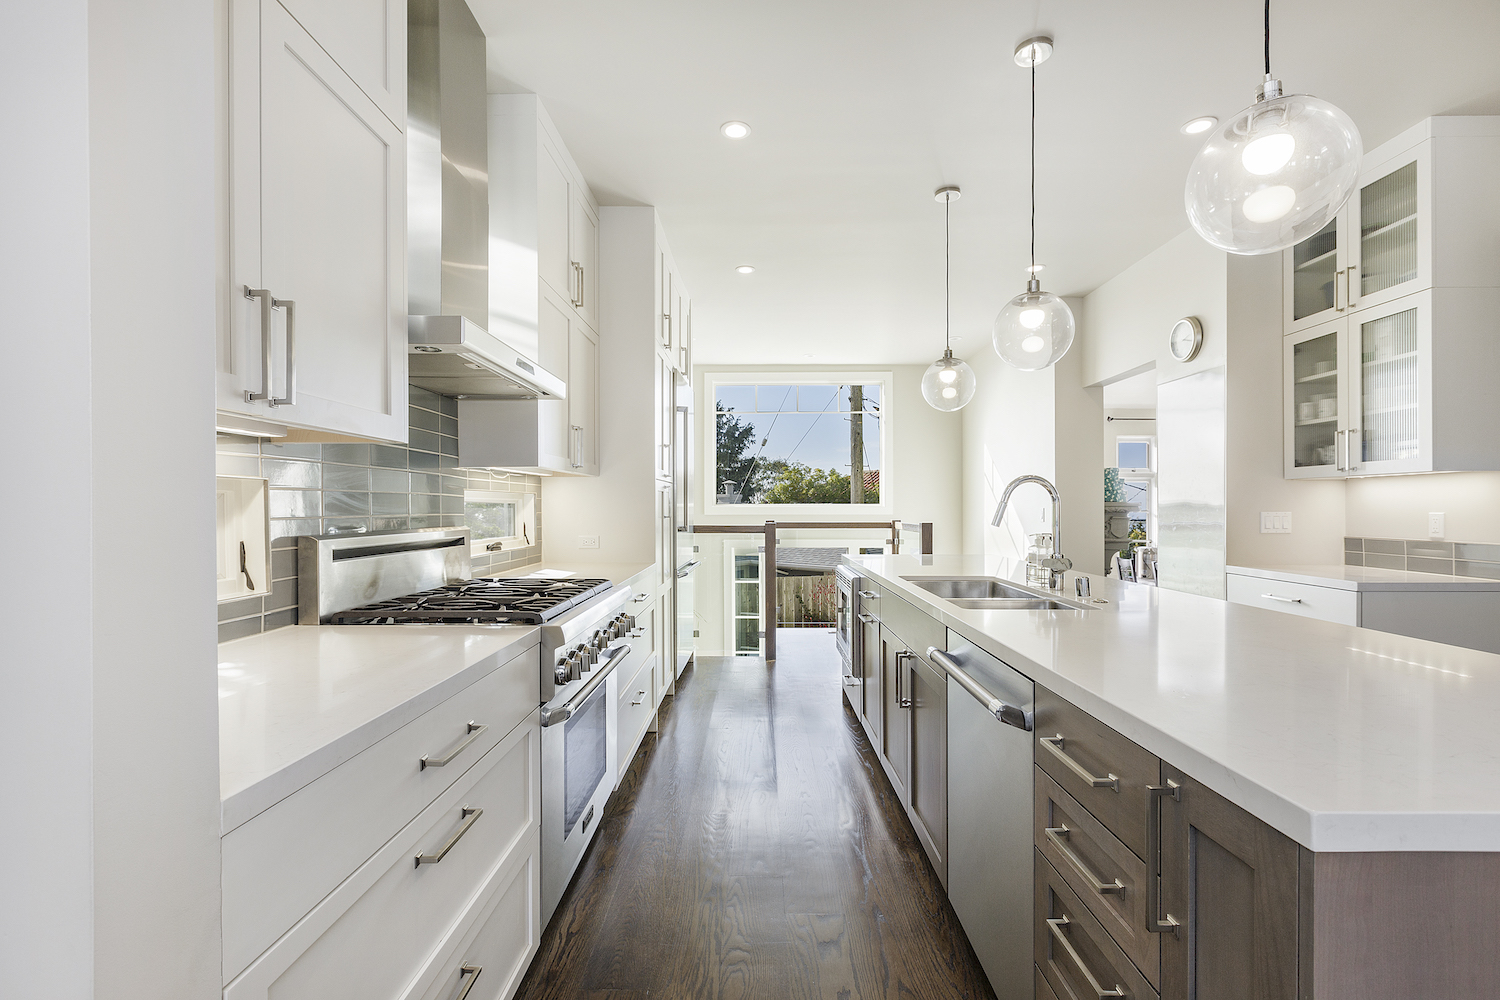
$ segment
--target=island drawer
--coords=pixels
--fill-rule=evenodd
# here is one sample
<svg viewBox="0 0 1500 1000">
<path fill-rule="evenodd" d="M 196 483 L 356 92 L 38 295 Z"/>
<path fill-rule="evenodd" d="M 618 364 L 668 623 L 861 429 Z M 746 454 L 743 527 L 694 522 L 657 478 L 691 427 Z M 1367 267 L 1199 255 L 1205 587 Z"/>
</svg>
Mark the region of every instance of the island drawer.
<svg viewBox="0 0 1500 1000">
<path fill-rule="evenodd" d="M 1227 598 L 1229 602 L 1352 626 L 1359 625 L 1359 594 L 1354 591 L 1230 574 L 1227 577 Z"/>
<path fill-rule="evenodd" d="M 1057 994 L 1052 989 L 1039 966 L 1034 966 L 1035 976 L 1035 985 L 1034 992 L 1035 1000 L 1058 1000 Z"/>
<path fill-rule="evenodd" d="M 540 696 L 538 647 L 532 646 L 401 728 L 228 833 L 221 840 L 223 908 L 224 976 L 231 979 L 460 777 L 538 707 Z M 446 757 L 448 764 L 431 766 Z"/>
<path fill-rule="evenodd" d="M 1043 855 L 1038 851 L 1035 855 L 1035 919 L 1034 941 L 1035 963 L 1059 1000 L 1097 1000 L 1105 996 L 1122 996 L 1138 1000 L 1156 1000 L 1158 993 L 1145 978 Z"/>
<path fill-rule="evenodd" d="M 1038 849 L 1153 986 L 1160 987 L 1160 938 L 1146 930 L 1146 895 L 1147 865 L 1043 771 L 1035 769 L 1035 803 L 1034 840 Z"/>
<path fill-rule="evenodd" d="M 224 989 L 224 1000 L 272 1000 L 283 997 L 396 997 L 401 984 L 411 983 L 458 927 L 467 925 L 500 876 L 518 856 L 535 855 L 539 834 L 540 738 L 539 711 L 534 707 L 530 716 L 275 943 Z"/>
<path fill-rule="evenodd" d="M 858 582 L 855 604 L 858 611 L 879 616 L 882 597 L 882 590 L 879 582 L 871 578 L 861 577 Z"/>
<path fill-rule="evenodd" d="M 1148 810 L 1148 786 L 1159 784 L 1160 760 L 1156 756 L 1072 704 L 1038 685 L 1036 689 L 1035 733 L 1036 737 L 1035 755 L 1038 765 L 1066 791 L 1139 857 L 1144 859 Z"/>
</svg>

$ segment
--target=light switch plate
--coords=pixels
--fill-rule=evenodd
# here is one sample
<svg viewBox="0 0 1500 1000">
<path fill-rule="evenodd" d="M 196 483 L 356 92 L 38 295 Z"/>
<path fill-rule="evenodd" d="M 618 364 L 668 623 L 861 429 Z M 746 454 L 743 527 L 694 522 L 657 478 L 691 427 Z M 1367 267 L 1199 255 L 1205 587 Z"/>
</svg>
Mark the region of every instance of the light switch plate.
<svg viewBox="0 0 1500 1000">
<path fill-rule="evenodd" d="M 599 536 L 595 535 L 581 535 L 579 538 L 579 549 L 599 549 Z"/>
<path fill-rule="evenodd" d="M 1429 537 L 1436 538 L 1442 538 L 1445 534 L 1445 514 L 1441 512 L 1430 512 L 1428 515 L 1428 531 Z"/>
<path fill-rule="evenodd" d="M 1291 533 L 1291 512 L 1261 512 L 1260 533 Z"/>
</svg>

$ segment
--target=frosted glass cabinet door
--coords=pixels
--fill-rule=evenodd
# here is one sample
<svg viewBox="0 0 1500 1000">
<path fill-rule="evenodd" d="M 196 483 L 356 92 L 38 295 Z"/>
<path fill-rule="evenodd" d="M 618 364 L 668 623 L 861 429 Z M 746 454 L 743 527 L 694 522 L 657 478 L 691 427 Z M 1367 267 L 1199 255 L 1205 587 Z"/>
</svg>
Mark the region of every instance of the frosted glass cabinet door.
<svg viewBox="0 0 1500 1000">
<path fill-rule="evenodd" d="M 1285 330 L 1289 332 L 1307 329 L 1337 317 L 1344 311 L 1341 282 L 1343 278 L 1347 253 L 1344 235 L 1344 215 L 1339 215 L 1321 230 L 1284 253 L 1284 283 L 1286 298 Z"/>
<path fill-rule="evenodd" d="M 1283 398 L 1286 402 L 1284 460 L 1286 478 L 1335 478 L 1344 476 L 1347 464 L 1348 371 L 1346 344 L 1347 321 L 1340 319 L 1284 338 L 1285 349 Z"/>
<path fill-rule="evenodd" d="M 1422 292 L 1378 307 L 1362 310 L 1350 319 L 1350 351 L 1357 364 L 1358 375 L 1350 381 L 1356 406 L 1351 407 L 1355 423 L 1349 436 L 1357 445 L 1350 472 L 1360 475 L 1423 471 L 1432 469 L 1431 336 L 1431 292 Z"/>
<path fill-rule="evenodd" d="M 1431 143 L 1427 141 L 1397 159 L 1364 171 L 1360 189 L 1352 196 L 1346 212 L 1351 239 L 1350 308 L 1361 310 L 1382 304 L 1431 285 L 1431 163 Z"/>
</svg>

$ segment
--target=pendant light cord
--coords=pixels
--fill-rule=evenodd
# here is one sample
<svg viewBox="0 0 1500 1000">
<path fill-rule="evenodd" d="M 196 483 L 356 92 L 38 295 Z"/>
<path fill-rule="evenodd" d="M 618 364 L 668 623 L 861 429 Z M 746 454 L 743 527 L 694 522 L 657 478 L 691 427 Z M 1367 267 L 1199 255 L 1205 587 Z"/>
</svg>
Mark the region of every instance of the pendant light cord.
<svg viewBox="0 0 1500 1000">
<path fill-rule="evenodd" d="M 1031 70 L 1031 200 L 1031 268 L 1030 275 L 1033 280 L 1036 276 L 1036 255 L 1035 251 L 1036 237 L 1036 174 L 1035 170 L 1036 148 L 1036 61 L 1033 55 Z"/>
<path fill-rule="evenodd" d="M 1270 0 L 1265 0 L 1264 7 L 1264 65 L 1266 78 L 1271 76 L 1270 47 Z"/>
<path fill-rule="evenodd" d="M 950 262 L 950 238 L 949 217 L 951 202 L 951 193 L 946 195 L 944 199 L 945 209 L 945 353 L 951 353 L 951 285 Z"/>
</svg>

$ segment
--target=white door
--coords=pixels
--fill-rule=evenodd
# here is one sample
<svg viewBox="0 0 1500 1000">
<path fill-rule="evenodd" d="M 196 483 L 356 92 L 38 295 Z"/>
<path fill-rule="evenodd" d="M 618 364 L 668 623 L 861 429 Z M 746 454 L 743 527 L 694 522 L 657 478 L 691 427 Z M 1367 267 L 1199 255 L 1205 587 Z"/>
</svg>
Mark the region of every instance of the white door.
<svg viewBox="0 0 1500 1000">
<path fill-rule="evenodd" d="M 570 348 L 568 386 L 568 401 L 571 439 L 570 466 L 575 473 L 586 475 L 598 475 L 600 458 L 598 439 L 598 343 L 592 331 L 576 318 L 571 322 L 569 338 Z"/>
<path fill-rule="evenodd" d="M 583 320 L 596 331 L 599 327 L 598 310 L 598 217 L 582 189 L 575 188 L 572 204 L 571 231 L 571 247 L 574 288 L 573 302 Z"/>
<path fill-rule="evenodd" d="M 1418 293 L 1358 312 L 1349 319 L 1348 351 L 1355 374 L 1351 379 L 1350 473 L 1364 475 L 1427 471 L 1433 469 L 1431 291 Z"/>
<path fill-rule="evenodd" d="M 537 187 L 537 264 L 540 276 L 552 291 L 565 300 L 573 300 L 574 276 L 569 249 L 571 204 L 573 195 L 571 176 L 564 159 L 542 132 L 538 142 Z"/>
<path fill-rule="evenodd" d="M 401 442 L 406 440 L 405 146 L 403 133 L 277 1 L 263 0 L 234 10 L 234 75 L 231 86 L 232 297 L 230 342 L 221 353 L 220 406 L 282 423 Z M 277 402 L 234 400 L 234 386 L 234 381 Z M 244 287 L 267 290 L 269 297 L 248 298 Z M 262 339 L 263 311 L 269 306 L 268 338 Z"/>
<path fill-rule="evenodd" d="M 1287 479 L 1345 477 L 1348 462 L 1349 388 L 1351 367 L 1346 334 L 1348 322 L 1341 318 L 1284 338 L 1284 474 Z"/>
</svg>

